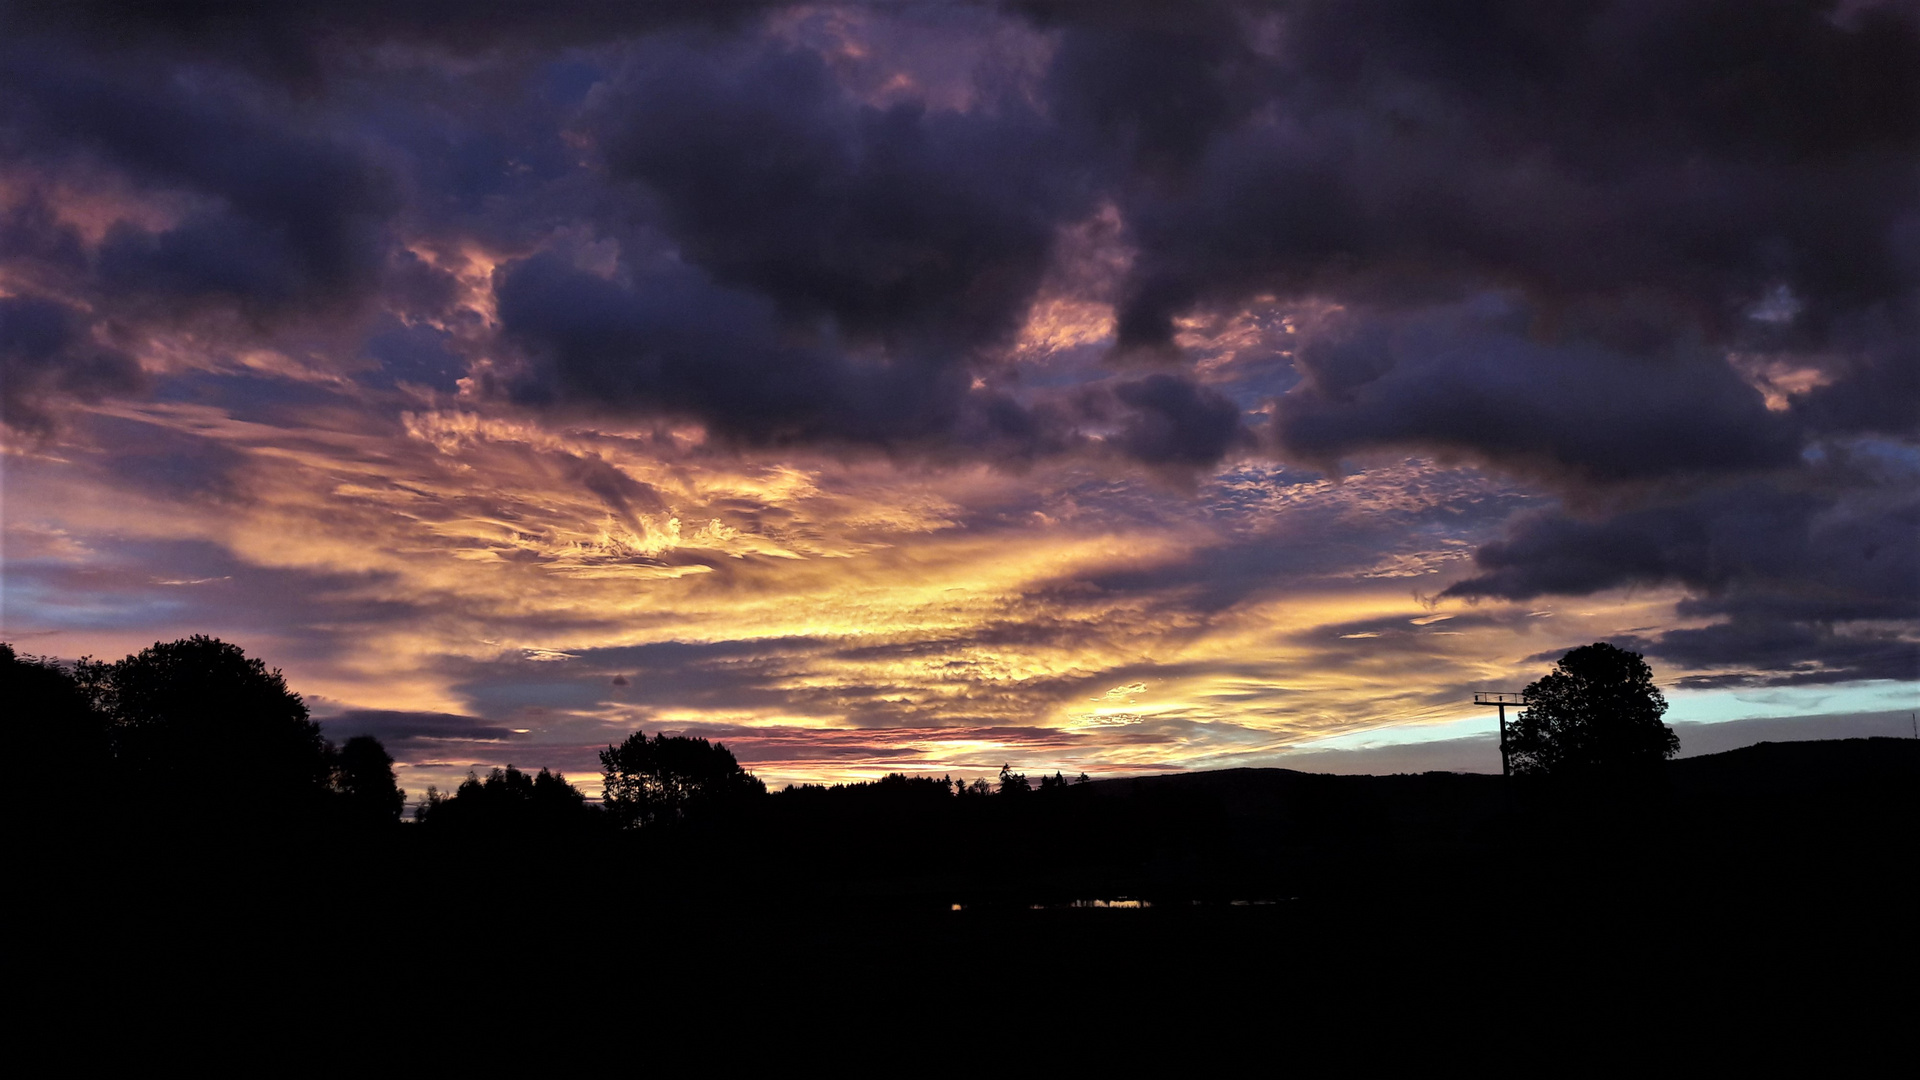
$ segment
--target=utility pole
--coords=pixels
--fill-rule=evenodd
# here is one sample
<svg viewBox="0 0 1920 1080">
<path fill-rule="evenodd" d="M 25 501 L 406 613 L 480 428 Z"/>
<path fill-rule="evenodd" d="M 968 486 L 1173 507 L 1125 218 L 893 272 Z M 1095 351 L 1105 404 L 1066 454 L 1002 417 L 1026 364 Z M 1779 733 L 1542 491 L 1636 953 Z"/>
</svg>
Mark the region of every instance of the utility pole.
<svg viewBox="0 0 1920 1080">
<path fill-rule="evenodd" d="M 1499 722 L 1499 746 L 1502 762 L 1502 777 L 1511 775 L 1510 755 L 1505 711 L 1508 706 L 1525 707 L 1528 703 L 1524 693 L 1502 692 L 1474 692 L 1474 703 L 1478 705 L 1493 705 L 1498 708 Z"/>
</svg>

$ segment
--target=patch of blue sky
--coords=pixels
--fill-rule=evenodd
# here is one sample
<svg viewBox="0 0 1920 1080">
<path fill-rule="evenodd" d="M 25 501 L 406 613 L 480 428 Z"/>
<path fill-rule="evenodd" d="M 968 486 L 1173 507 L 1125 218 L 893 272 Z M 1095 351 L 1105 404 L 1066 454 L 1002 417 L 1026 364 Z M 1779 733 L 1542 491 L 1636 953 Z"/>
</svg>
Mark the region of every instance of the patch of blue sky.
<svg viewBox="0 0 1920 1080">
<path fill-rule="evenodd" d="M 10 565 L 0 584 L 0 630 L 21 633 L 50 630 L 108 630 L 167 624 L 178 619 L 188 605 L 184 600 L 147 594 L 135 595 L 83 591 L 50 586 Z"/>
<path fill-rule="evenodd" d="M 1667 722 L 1717 723 L 1745 719 L 1920 709 L 1920 680 L 1875 680 L 1813 686 L 1667 691 L 1670 708 L 1665 718 Z"/>
<path fill-rule="evenodd" d="M 1670 706 L 1664 718 L 1667 723 L 1710 724 L 1754 719 L 1871 713 L 1920 709 L 1920 681 L 1875 680 L 1852 683 L 1811 686 L 1665 692 Z M 1362 750 L 1492 736 L 1497 732 L 1498 717 L 1491 708 L 1484 713 L 1436 722 L 1409 722 L 1385 725 L 1296 744 L 1291 750 L 1296 753 L 1329 750 Z M 1509 719 L 1519 710 L 1509 710 Z"/>
<path fill-rule="evenodd" d="M 1292 752 L 1309 752 L 1327 750 L 1359 750 L 1493 736 L 1498 732 L 1498 717 L 1492 709 L 1484 713 L 1437 722 L 1408 722 L 1381 726 L 1295 744 Z M 1510 720 L 1517 710 L 1509 710 Z"/>
</svg>

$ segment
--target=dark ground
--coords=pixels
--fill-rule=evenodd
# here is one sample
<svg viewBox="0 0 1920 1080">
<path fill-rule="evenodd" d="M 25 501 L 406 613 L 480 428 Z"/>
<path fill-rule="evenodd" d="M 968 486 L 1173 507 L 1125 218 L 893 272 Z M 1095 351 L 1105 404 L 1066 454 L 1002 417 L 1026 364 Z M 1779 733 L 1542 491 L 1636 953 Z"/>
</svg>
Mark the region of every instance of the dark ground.
<svg viewBox="0 0 1920 1080">
<path fill-rule="evenodd" d="M 891 1015 L 958 1001 L 1154 1031 L 1172 1015 L 1259 1019 L 1323 1013 L 1384 1018 L 1452 1016 L 1499 1033 L 1522 1014 L 1594 1034 L 1618 1020 L 1617 1049 L 1648 1037 L 1634 1010 L 1658 1005 L 1692 1033 L 1778 1022 L 1794 1033 L 1836 1008 L 1867 1024 L 1911 1026 L 1920 935 L 1920 741 L 1879 739 L 1762 745 L 1668 764 L 1661 778 L 1633 786 L 1567 790 L 1468 774 L 1352 778 L 1254 769 L 1094 783 L 1021 801 L 992 797 L 959 814 L 954 801 L 774 797 L 755 819 L 653 836 L 432 841 L 410 826 L 377 836 L 265 836 L 209 843 L 164 836 L 27 847 L 16 863 L 13 968 L 36 979 L 55 1010 L 95 1008 L 101 994 L 160 1000 L 203 993 L 243 1011 L 282 993 L 332 1016 L 384 1002 L 468 1022 L 506 1010 L 663 1011 L 718 1015 L 770 1002 L 792 1014 L 853 1009 Z M 1132 909 L 1070 907 L 1072 902 L 1125 898 L 1151 905 Z"/>
</svg>

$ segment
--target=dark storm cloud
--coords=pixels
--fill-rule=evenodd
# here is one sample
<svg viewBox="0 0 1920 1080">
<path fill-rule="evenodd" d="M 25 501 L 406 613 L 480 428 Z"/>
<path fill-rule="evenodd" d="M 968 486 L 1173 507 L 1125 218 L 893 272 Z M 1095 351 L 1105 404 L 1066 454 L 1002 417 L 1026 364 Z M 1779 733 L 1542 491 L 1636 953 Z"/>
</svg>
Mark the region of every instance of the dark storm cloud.
<svg viewBox="0 0 1920 1080">
<path fill-rule="evenodd" d="M 772 305 L 749 293 L 712 288 L 695 270 L 668 262 L 630 284 L 584 272 L 551 255 L 540 255 L 503 269 L 497 289 L 502 326 L 540 360 L 533 379 L 513 388 L 517 399 L 530 403 L 583 401 L 600 408 L 656 408 L 711 420 L 720 430 L 757 442 L 776 443 L 848 432 L 856 437 L 908 433 L 940 417 L 901 415 L 929 397 L 922 388 L 939 373 L 885 368 L 864 379 L 831 351 L 783 339 Z"/>
<path fill-rule="evenodd" d="M 1910 10 L 1893 4 L 1591 3 L 1364 4 L 1011 5 L 997 17 L 1035 27 L 1052 44 L 1037 85 L 982 71 L 965 112 L 858 92 L 824 53 L 769 33 L 755 5 L 477 5 L 450 19 L 436 5 L 339 3 L 260 13 L 214 5 L 99 4 L 12 11 L 18 41 L 8 65 L 7 137 L 26 156 L 94 154 L 141 185 L 200 196 L 171 227 L 123 228 L 91 255 L 91 271 L 114 296 L 235 303 L 254 312 L 320 304 L 402 275 L 388 228 L 396 214 L 431 219 L 459 206 L 465 228 L 540 221 L 621 236 L 643 220 L 717 290 L 661 280 L 628 250 L 629 288 L 672 295 L 688 318 L 665 326 L 652 298 L 608 298 L 507 325 L 524 344 L 562 356 L 520 400 L 605 396 L 604 407 L 679 411 L 748 441 L 949 442 L 1041 454 L 1076 447 L 1071 417 L 1022 397 L 973 390 L 982 347 L 1004 341 L 1042 280 L 1058 230 L 1112 199 L 1135 249 L 1119 321 L 1121 348 L 1169 351 L 1173 318 L 1267 293 L 1339 300 L 1364 313 L 1516 289 L 1533 326 L 1525 340 L 1430 345 L 1371 380 L 1380 359 L 1322 349 L 1313 388 L 1284 398 L 1274 448 L 1318 461 L 1378 445 L 1459 448 L 1523 466 L 1548 461 L 1600 479 L 1780 460 L 1781 423 L 1743 417 L 1723 374 L 1679 354 L 1768 338 L 1745 312 L 1780 288 L 1796 312 L 1768 341 L 1842 370 L 1803 410 L 1819 430 L 1904 427 L 1895 401 L 1912 401 L 1911 357 L 1895 347 L 1822 352 L 1828 330 L 1879 309 L 1885 343 L 1912 339 L 1920 46 Z M 1209 465 L 1238 443 L 1239 417 L 1217 408 L 1181 421 L 1157 391 L 1116 443 L 1151 464 Z M 436 102 L 443 139 L 401 102 L 406 79 L 363 62 L 383 42 L 491 57 L 480 92 Z M 1605 439 L 1621 417 L 1658 417 L 1702 395 L 1710 405 L 1694 439 Z M 1461 399 L 1486 382 L 1552 423 L 1469 424 Z M 742 388 L 736 402 L 677 369 L 716 367 Z M 658 334 L 674 345 L 650 360 L 636 341 Z M 500 279 L 534 292 L 532 262 Z M 1367 393 L 1346 401 L 1327 388 L 1364 383 Z M 875 26 L 915 13 L 862 11 Z M 712 350 L 672 341 L 714 334 Z M 569 125 L 584 153 L 554 137 Z M 753 332 L 719 333 L 735 317 Z"/>
<path fill-rule="evenodd" d="M 706 269 L 723 285 L 751 288 L 800 321 L 828 315 L 838 331 L 856 338 L 904 339 L 935 355 L 1009 334 L 1043 272 L 1056 225 L 1085 211 L 1087 193 L 1037 117 L 1011 98 L 966 114 L 909 103 L 880 107 L 858 101 L 839 85 L 818 52 L 772 48 L 740 59 L 707 51 L 668 49 L 633 56 L 628 73 L 607 88 L 594 107 L 607 136 L 606 163 L 615 176 L 640 181 L 659 202 L 667 229 L 686 258 Z"/>
<path fill-rule="evenodd" d="M 1439 8 L 1419 3 L 1293 4 L 1275 33 L 1276 111 L 1270 120 L 1220 133 L 1193 169 L 1188 188 L 1142 192 L 1130 209 L 1142 250 L 1124 326 L 1139 340 L 1166 339 L 1170 316 L 1206 297 L 1233 299 L 1261 290 L 1328 291 L 1406 302 L 1485 284 L 1511 284 L 1556 303 L 1649 290 L 1722 328 L 1771 282 L 1788 281 L 1815 318 L 1903 295 L 1912 280 L 1886 241 L 1914 206 L 1914 148 L 1920 144 L 1920 39 L 1911 20 L 1887 6 L 1865 7 L 1846 25 L 1820 3 L 1487 3 Z"/>
<path fill-rule="evenodd" d="M 1866 430 L 1912 439 L 1920 409 L 1917 224 L 1920 219 L 1920 42 L 1910 6 L 1866 5 L 1840 16 L 1817 4 L 1307 4 L 1287 6 L 1256 61 L 1218 51 L 1207 70 L 1218 79 L 1249 63 L 1266 63 L 1270 111 L 1252 122 L 1197 124 L 1211 139 L 1188 155 L 1183 180 L 1126 186 L 1122 209 L 1138 247 L 1119 321 L 1123 348 L 1166 351 L 1177 315 L 1229 307 L 1261 292 L 1342 302 L 1343 318 L 1306 331 L 1295 357 L 1305 383 L 1277 400 L 1269 444 L 1284 457 L 1335 467 L 1342 458 L 1379 450 L 1440 452 L 1490 463 L 1569 490 L 1723 474 L 1737 487 L 1755 472 L 1793 472 L 1808 441 Z M 1635 518 L 1524 532 L 1531 595 L 1652 578 L 1731 593 L 1744 570 L 1680 572 L 1690 555 Z M 1771 411 L 1726 360 L 1735 351 L 1821 372 L 1824 384 Z M 1502 574 L 1518 573 L 1516 548 L 1491 547 L 1482 560 Z M 1079 89 L 1126 110 L 1125 94 L 1086 75 Z M 1481 576 L 1455 594 L 1499 589 L 1499 576 Z"/>
<path fill-rule="evenodd" d="M 468 715 L 401 710 L 352 709 L 319 719 L 331 738 L 343 739 L 361 735 L 372 735 L 391 747 L 415 747 L 436 742 L 500 742 L 512 739 L 518 731 Z"/>
<path fill-rule="evenodd" d="M 1156 373 L 1136 381 L 1118 383 L 1113 390 L 1116 397 L 1130 408 L 1116 442 L 1131 457 L 1147 465 L 1204 466 L 1220 461 L 1231 448 L 1252 441 L 1240 421 L 1240 408 L 1220 393 L 1169 375 Z"/>
<path fill-rule="evenodd" d="M 1762 396 L 1717 355 L 1686 339 L 1649 356 L 1616 350 L 1588 340 L 1551 344 L 1529 339 L 1522 324 L 1527 314 L 1494 299 L 1405 320 L 1377 320 L 1303 344 L 1295 360 L 1307 383 L 1278 401 L 1277 442 L 1285 455 L 1333 465 L 1346 455 L 1379 447 L 1420 448 L 1480 456 L 1530 473 L 1577 482 L 1646 479 L 1696 472 L 1730 472 L 1792 465 L 1799 455 L 1799 426 L 1791 415 L 1766 410 Z"/>
<path fill-rule="evenodd" d="M 1735 489 L 1714 490 L 1687 501 L 1628 512 L 1596 521 L 1583 521 L 1555 511 L 1516 519 L 1505 539 L 1485 545 L 1474 555 L 1479 574 L 1449 587 L 1444 597 L 1528 599 L 1549 593 L 1580 594 L 1629 585 L 1680 583 L 1698 592 L 1682 613 L 1754 615 L 1818 621 L 1912 618 L 1920 614 L 1920 502 L 1909 488 L 1851 504 L 1830 492 L 1785 491 L 1758 483 Z"/>
<path fill-rule="evenodd" d="M 385 223 L 402 203 L 391 176 L 324 107 L 291 99 L 283 90 L 214 65 L 193 66 L 174 53 L 137 38 L 95 48 L 36 26 L 38 19 L 10 6 L 0 17 L 0 152 L 10 204 L 0 231 L 0 272 L 75 303 L 70 338 L 117 342 L 120 353 L 147 339 L 149 331 L 211 312 L 238 313 L 258 330 L 290 315 L 334 311 L 363 300 L 378 286 L 390 255 Z M 9 378 L 9 427 L 46 430 L 59 396 L 85 399 L 140 389 L 133 363 L 97 346 L 41 354 L 36 377 Z M 96 237 L 83 237 L 70 220 L 76 191 L 128 205 L 166 206 L 163 212 L 119 215 Z"/>
<path fill-rule="evenodd" d="M 1079 443 L 1071 403 L 1026 400 L 974 384 L 981 348 L 1007 341 L 1046 269 L 1058 225 L 1085 211 L 1089 195 L 1036 116 L 1013 99 L 974 113 L 930 110 L 916 103 L 877 107 L 852 98 L 816 53 L 780 48 L 701 50 L 673 40 L 628 58 L 625 73 L 597 90 L 588 109 L 588 128 L 600 133 L 609 174 L 643 194 L 673 248 L 667 258 L 630 250 L 614 279 L 588 272 L 548 254 L 503 269 L 499 287 L 502 326 L 537 362 L 512 392 L 525 403 L 663 413 L 697 418 L 725 437 L 745 444 L 850 443 L 1028 458 Z M 1142 449 L 1184 460 L 1201 456 L 1195 445 L 1225 447 L 1236 425 L 1230 415 L 1226 434 L 1141 436 Z M 1149 426 L 1171 406 L 1156 400 L 1140 417 Z"/>
<path fill-rule="evenodd" d="M 269 88 L 211 71 L 194 71 L 152 61 L 115 65 L 89 63 L 102 58 L 48 55 L 31 40 L 14 40 L 1 67 L 6 104 L 4 136 L 13 152 L 52 162 L 97 158 L 143 188 L 186 192 L 202 199 L 171 226 L 151 231 L 122 222 L 106 237 L 94 259 L 100 287 L 108 293 L 146 295 L 170 301 L 226 300 L 257 312 L 322 303 L 370 286 L 384 257 L 379 227 L 398 204 L 385 174 L 350 142 L 313 127 L 311 112 Z"/>
<path fill-rule="evenodd" d="M 971 443 L 997 453 L 1025 457 L 1067 437 L 1043 410 L 1030 409 L 1001 394 L 969 388 L 970 373 L 959 364 L 884 362 L 795 337 L 785 331 L 774 305 L 755 293 L 716 287 L 689 266 L 668 261 L 637 271 L 631 284 L 582 271 L 552 255 L 539 255 L 502 269 L 498 287 L 500 323 L 536 360 L 530 372 L 511 385 L 509 393 L 520 403 L 597 413 L 635 411 L 692 417 L 707 423 L 718 436 L 748 445 L 773 446 L 823 442 L 902 446 L 946 442 Z"/>
<path fill-rule="evenodd" d="M 399 3 L 388 0 L 326 0 L 284 5 L 235 4 L 214 0 L 154 4 L 131 0 L 83 0 L 55 5 L 7 4 L 4 13 L 23 28 L 71 36 L 103 50 L 134 46 L 163 49 L 189 59 L 229 63 L 263 77 L 309 86 L 324 80 L 327 50 L 394 42 L 471 52 L 502 47 L 550 49 L 687 24 L 721 27 L 748 18 L 769 5 L 755 0 L 650 0 L 644 4 L 614 0 L 551 0 L 536 6 L 511 0 L 468 0 L 454 7 L 436 1 Z"/>
<path fill-rule="evenodd" d="M 1907 308 L 1885 306 L 1838 320 L 1824 343 L 1831 358 L 1827 372 L 1834 381 L 1815 388 L 1793 402 L 1793 412 L 1815 432 L 1871 432 L 1912 440 L 1920 415 L 1920 320 L 1910 300 Z M 1895 245 L 1905 249 L 1914 265 L 1913 279 L 1920 282 L 1920 215 L 1916 215 L 1903 236 L 1894 238 Z"/>
<path fill-rule="evenodd" d="M 117 349 L 99 344 L 90 337 L 83 313 L 64 303 L 29 297 L 0 297 L 0 417 L 9 428 L 43 435 L 52 425 L 43 403 L 49 395 L 68 395 L 84 399 L 133 392 L 145 382 L 137 363 Z"/>
<path fill-rule="evenodd" d="M 30 263 L 40 270 L 38 275 L 43 281 L 64 282 L 86 274 L 87 256 L 80 234 L 69 224 L 61 221 L 43 193 L 28 192 L 0 213 L 0 260 L 10 264 Z"/>
<path fill-rule="evenodd" d="M 1271 76 L 1247 40 L 1248 25 L 1233 5 L 1212 3 L 1163 4 L 1122 4 L 1030 3 L 1015 7 L 1061 36 L 1044 84 L 1051 111 L 1069 133 L 1097 153 L 1117 151 L 1122 160 L 1157 178 L 1188 166 L 1202 154 L 1212 136 L 1240 122 L 1261 104 Z"/>
<path fill-rule="evenodd" d="M 248 499 L 250 495 L 241 475 L 247 463 L 247 455 L 224 441 L 200 436 L 157 425 L 111 417 L 99 417 L 90 422 L 89 431 L 104 444 L 99 463 L 105 473 L 134 493 L 162 501 L 199 505 L 207 509 Z"/>
<path fill-rule="evenodd" d="M 1257 60 L 1217 51 L 1208 72 L 1223 80 L 1239 65 L 1266 64 L 1267 111 L 1211 125 L 1203 149 L 1188 149 L 1177 181 L 1128 182 L 1120 202 L 1136 247 L 1119 322 L 1123 349 L 1169 354 L 1176 316 L 1228 309 L 1262 293 L 1341 304 L 1340 316 L 1304 326 L 1294 361 L 1306 379 L 1276 402 L 1269 443 L 1281 456 L 1325 465 L 1383 450 L 1457 455 L 1550 483 L 1587 511 L 1522 518 L 1448 596 L 1521 598 L 1656 583 L 1687 588 L 1682 614 L 1726 619 L 1713 628 L 1668 633 L 1648 647 L 1690 667 L 1791 671 L 1797 680 L 1914 675 L 1903 633 L 1866 624 L 1916 618 L 1916 528 L 1906 481 L 1864 485 L 1837 476 L 1817 460 L 1849 436 L 1872 431 L 1911 444 L 1920 415 L 1920 233 L 1920 24 L 1911 5 L 1578 2 L 1562 4 L 1288 4 L 1262 39 L 1258 12 L 1242 11 Z M 1766 400 L 1749 370 L 1773 366 L 1811 382 L 1785 400 Z M 1125 109 L 1124 94 L 1087 75 L 1079 85 Z"/>
<path fill-rule="evenodd" d="M 1729 686 L 1778 686 L 1824 684 L 1864 679 L 1920 680 L 1920 642 L 1902 636 L 1898 631 L 1878 628 L 1835 629 L 1834 623 L 1737 619 L 1731 622 L 1695 629 L 1671 630 L 1642 645 L 1647 654 L 1687 669 L 1742 667 L 1750 670 L 1720 674 L 1681 677 L 1676 684 L 1690 689 Z"/>
<path fill-rule="evenodd" d="M 1680 584 L 1692 594 L 1678 606 L 1681 615 L 1725 620 L 1699 629 L 1678 629 L 1630 643 L 1655 657 L 1690 669 L 1751 668 L 1764 673 L 1688 677 L 1686 684 L 1836 682 L 1854 678 L 1920 678 L 1920 646 L 1907 629 L 1920 614 L 1920 510 L 1911 465 L 1876 476 L 1828 474 L 1818 487 L 1795 491 L 1760 482 L 1706 491 L 1692 498 L 1587 521 L 1550 511 L 1516 519 L 1504 539 L 1484 546 L 1474 556 L 1479 573 L 1446 589 L 1442 597 L 1528 599 L 1549 594 L 1583 594 L 1630 585 Z"/>
<path fill-rule="evenodd" d="M 194 355 L 284 342 L 301 321 L 326 321 L 384 370 L 363 385 L 403 383 L 451 395 L 472 362 L 479 404 L 561 416 L 692 419 L 731 447 L 870 446 L 938 461 L 1098 454 L 1189 475 L 1250 451 L 1326 469 L 1386 452 L 1465 460 L 1547 485 L 1579 511 L 1520 519 L 1448 596 L 1514 598 L 1659 583 L 1689 590 L 1684 614 L 1725 618 L 1726 631 L 1675 631 L 1650 646 L 1701 665 L 1884 672 L 1866 622 L 1915 618 L 1913 505 L 1899 483 L 1838 478 L 1825 461 L 1866 434 L 1910 449 L 1920 421 L 1920 20 L 1912 4 L 1726 0 L 1478 0 L 1472 3 L 1018 4 L 939 14 L 941 35 L 1017 30 L 1037 68 L 979 63 L 960 107 L 928 90 L 894 27 L 937 17 L 915 7 L 854 7 L 817 41 L 750 4 L 440 4 L 341 2 L 287 6 L 92 4 L 0 8 L 0 257 L 7 426 L 48 432 L 60 401 L 139 392 L 141 348 L 166 329 L 234 313 L 238 342 L 193 340 Z M 1088 279 L 1118 301 L 1114 366 L 1038 371 L 1008 356 L 1015 333 L 1049 282 Z M 1298 337 L 1273 333 L 1253 351 L 1291 358 L 1299 385 L 1193 364 L 1187 320 L 1228 322 L 1251 304 L 1300 314 Z M 663 509 L 660 495 L 598 459 L 576 457 L 561 468 L 624 520 Z M 1062 268 L 1061 236 L 1098 213 L 1115 222 L 1112 265 Z M 68 187 L 150 206 L 85 234 Z M 1279 573 L 1251 557 L 1219 567 L 1221 604 Z M 490 283 L 453 277 L 470 246 L 497 268 Z M 1255 438 L 1241 409 L 1281 389 Z M 181 478 L 220 471 L 182 460 Z"/>
</svg>

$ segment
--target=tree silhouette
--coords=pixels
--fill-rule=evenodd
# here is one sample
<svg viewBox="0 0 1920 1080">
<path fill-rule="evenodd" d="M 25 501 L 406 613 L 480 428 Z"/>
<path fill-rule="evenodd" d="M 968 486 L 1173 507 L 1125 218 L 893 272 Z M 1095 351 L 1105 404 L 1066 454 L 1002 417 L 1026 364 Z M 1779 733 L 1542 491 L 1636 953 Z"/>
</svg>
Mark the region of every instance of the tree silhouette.
<svg viewBox="0 0 1920 1080">
<path fill-rule="evenodd" d="M 299 695 L 289 690 L 281 673 L 246 655 L 240 647 L 201 634 L 187 639 L 157 644 L 113 664 L 107 671 L 105 694 L 117 757 L 135 798 L 144 804 L 202 815 L 228 815 L 240 810 L 243 796 L 254 812 L 271 815 L 316 807 L 327 794 L 333 774 L 332 754 Z"/>
<path fill-rule="evenodd" d="M 341 795 L 347 814 L 351 819 L 371 823 L 383 823 L 397 820 L 405 803 L 405 792 L 398 786 L 393 759 L 375 736 L 362 735 L 349 738 L 335 754 L 332 782 L 335 791 Z"/>
<path fill-rule="evenodd" d="M 1006 796 L 1024 795 L 1030 792 L 1031 788 L 1026 775 L 1012 772 L 1009 764 L 1003 764 L 999 777 L 999 794 Z"/>
<path fill-rule="evenodd" d="M 983 778 L 978 778 L 969 784 L 963 780 L 957 782 L 956 794 L 968 799 L 973 799 L 987 796 L 993 794 L 993 786 Z"/>
<path fill-rule="evenodd" d="M 1602 642 L 1573 649 L 1557 662 L 1555 671 L 1526 687 L 1528 705 L 1508 732 L 1510 759 L 1516 774 L 1572 775 L 1605 773 L 1660 763 L 1678 752 L 1678 737 L 1660 720 L 1668 706 L 1641 655 Z"/>
<path fill-rule="evenodd" d="M 503 769 L 495 767 L 484 780 L 471 772 L 451 795 L 443 795 L 431 785 L 422 803 L 415 810 L 415 820 L 435 831 L 474 835 L 530 834 L 550 835 L 590 831 L 597 826 L 600 812 L 586 803 L 584 794 L 567 782 L 563 774 L 543 769 L 532 776 L 510 765 Z"/>
<path fill-rule="evenodd" d="M 113 767 L 108 716 L 96 706 L 93 693 L 75 674 L 47 657 L 18 657 L 10 645 L 0 642 L 0 702 L 5 702 L 5 732 L 15 757 L 27 766 L 18 771 L 16 811 L 43 823 L 68 820 L 75 809 L 89 811 L 96 808 L 84 800 L 76 800 L 70 777 L 77 775 L 91 776 L 110 784 Z"/>
<path fill-rule="evenodd" d="M 126 824 L 164 822 L 181 813 L 240 825 L 252 816 L 317 811 L 332 794 L 347 819 L 394 821 L 405 799 L 393 774 L 393 762 L 376 738 L 357 736 L 337 752 L 323 740 L 299 696 L 288 690 L 282 676 L 234 646 L 203 636 L 154 646 L 111 665 L 87 658 L 66 666 L 44 657 L 22 657 L 0 643 L 0 701 L 7 702 L 11 745 L 41 767 L 30 771 L 23 810 L 76 825 L 85 819 L 119 816 Z M 96 797 L 76 799 L 69 776 L 89 776 Z"/>
<path fill-rule="evenodd" d="M 742 768 L 726 746 L 698 738 L 661 735 L 651 738 L 637 731 L 620 744 L 602 751 L 604 806 L 623 829 L 686 818 L 731 813 L 765 794 L 764 784 Z"/>
</svg>

